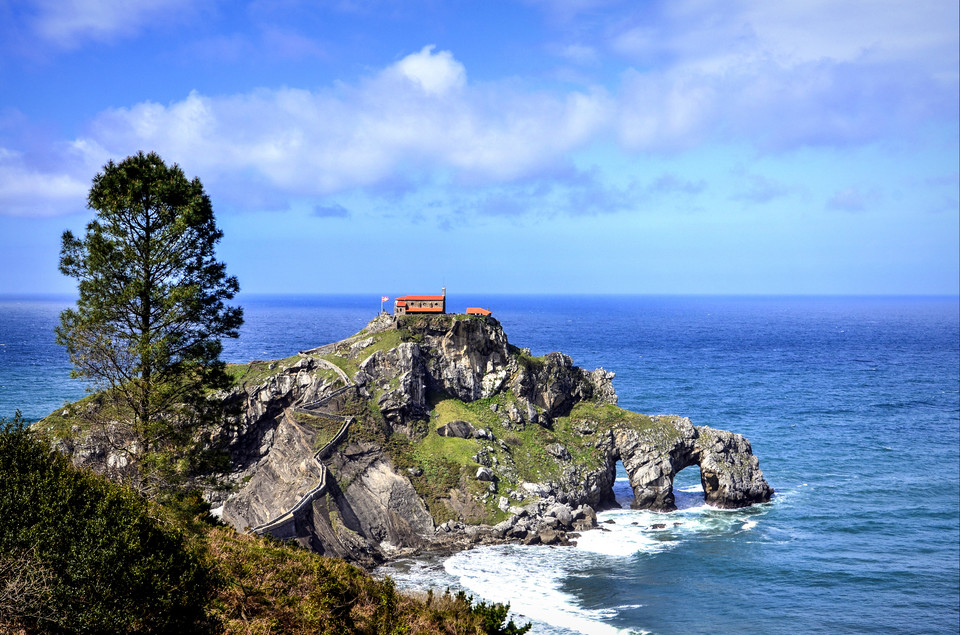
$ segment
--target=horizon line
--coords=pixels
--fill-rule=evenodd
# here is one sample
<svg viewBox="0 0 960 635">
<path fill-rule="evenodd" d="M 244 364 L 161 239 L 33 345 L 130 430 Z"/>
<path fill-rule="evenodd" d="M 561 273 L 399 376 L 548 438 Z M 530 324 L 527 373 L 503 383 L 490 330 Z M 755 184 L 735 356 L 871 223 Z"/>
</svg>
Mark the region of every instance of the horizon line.
<svg viewBox="0 0 960 635">
<path fill-rule="evenodd" d="M 596 292 L 574 291 L 563 292 L 487 291 L 467 291 L 451 293 L 448 288 L 447 296 L 458 297 L 472 295 L 478 296 L 537 297 L 617 297 L 730 298 L 913 298 L 941 298 L 960 299 L 960 292 L 950 293 L 871 292 L 723 292 L 716 293 L 698 292 Z M 283 292 L 240 291 L 235 299 L 263 297 L 353 297 L 358 298 L 367 296 L 382 297 L 385 293 L 372 291 L 353 292 Z M 23 300 L 73 300 L 79 296 L 75 293 L 61 292 L 5 293 L 0 291 L 0 301 Z M 392 301 L 397 296 L 389 296 Z"/>
</svg>

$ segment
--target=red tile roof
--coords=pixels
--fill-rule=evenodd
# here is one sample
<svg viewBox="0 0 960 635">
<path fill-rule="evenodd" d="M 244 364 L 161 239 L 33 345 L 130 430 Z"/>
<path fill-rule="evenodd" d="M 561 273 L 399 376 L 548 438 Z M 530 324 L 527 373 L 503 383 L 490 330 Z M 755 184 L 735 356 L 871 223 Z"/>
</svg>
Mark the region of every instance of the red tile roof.
<svg viewBox="0 0 960 635">
<path fill-rule="evenodd" d="M 409 295 L 396 298 L 399 301 L 444 301 L 444 296 L 440 295 Z"/>
<path fill-rule="evenodd" d="M 469 315 L 481 315 L 488 316 L 493 313 L 489 310 L 478 307 L 468 307 L 465 312 Z"/>
</svg>

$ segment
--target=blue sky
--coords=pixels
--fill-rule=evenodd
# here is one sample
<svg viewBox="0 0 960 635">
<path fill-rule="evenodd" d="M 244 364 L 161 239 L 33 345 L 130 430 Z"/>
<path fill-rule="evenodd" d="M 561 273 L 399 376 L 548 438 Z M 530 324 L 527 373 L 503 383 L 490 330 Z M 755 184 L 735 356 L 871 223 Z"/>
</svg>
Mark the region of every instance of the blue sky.
<svg viewBox="0 0 960 635">
<path fill-rule="evenodd" d="M 515 2 L 277 1 L 107 0 L 0 0 L 0 294 L 71 292 L 75 284 L 56 271 L 61 231 L 81 231 L 94 214 L 84 206 L 90 181 L 106 162 L 151 149 L 205 183 L 225 235 L 218 252 L 245 291 L 263 293 L 436 293 L 442 285 L 459 293 L 957 294 L 960 286 L 960 18 L 956 1 L 705 1 L 531 0 Z"/>
</svg>

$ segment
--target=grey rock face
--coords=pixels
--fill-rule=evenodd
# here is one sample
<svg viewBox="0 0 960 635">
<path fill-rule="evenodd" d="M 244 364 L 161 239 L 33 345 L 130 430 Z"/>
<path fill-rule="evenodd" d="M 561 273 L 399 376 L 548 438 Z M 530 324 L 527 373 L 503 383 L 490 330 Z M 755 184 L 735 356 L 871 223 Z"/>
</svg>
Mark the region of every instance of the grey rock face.
<svg viewBox="0 0 960 635">
<path fill-rule="evenodd" d="M 426 410 L 426 392 L 429 379 L 426 372 L 425 361 L 420 346 L 414 343 L 404 343 L 388 351 L 377 351 L 360 364 L 360 371 L 356 379 L 357 383 L 372 388 L 384 390 L 378 401 L 378 406 L 385 419 L 394 426 L 402 426 L 408 421 L 424 417 Z"/>
<path fill-rule="evenodd" d="M 730 508 L 737 508 L 770 500 L 773 490 L 764 479 L 759 468 L 759 461 L 753 453 L 749 441 L 739 434 L 721 430 L 716 430 L 705 426 L 697 428 L 699 434 L 696 445 L 696 450 L 706 502 L 717 507 Z"/>
<path fill-rule="evenodd" d="M 488 467 L 482 466 L 477 469 L 476 474 L 477 480 L 491 482 L 496 480 L 495 473 Z"/>
<path fill-rule="evenodd" d="M 454 322 L 451 328 L 442 335 L 436 345 L 438 353 L 436 378 L 446 392 L 460 400 L 469 402 L 496 393 L 503 381 L 503 369 L 509 358 L 506 337 L 501 330 L 482 320 L 463 320 Z M 484 377 L 489 374 L 492 378 L 484 387 Z"/>
<path fill-rule="evenodd" d="M 559 460 L 565 462 L 572 460 L 572 456 L 565 446 L 557 443 L 546 446 L 545 451 Z"/>
<path fill-rule="evenodd" d="M 521 364 L 509 383 L 510 389 L 529 404 L 528 411 L 528 419 L 535 423 L 539 417 L 535 406 L 541 408 L 547 420 L 567 415 L 575 404 L 584 401 L 594 400 L 600 403 L 617 404 L 617 397 L 612 385 L 613 373 L 600 370 L 589 373 L 573 365 L 570 357 L 561 353 L 555 352 L 545 356 L 542 360 Z"/>
<path fill-rule="evenodd" d="M 670 425 L 675 433 L 665 433 L 659 428 L 655 434 L 628 428 L 619 428 L 614 431 L 611 455 L 621 458 L 635 496 L 634 507 L 659 511 L 671 511 L 676 509 L 673 491 L 673 479 L 680 470 L 693 465 L 699 465 L 706 502 L 717 507 L 736 508 L 769 501 L 774 492 L 764 479 L 748 441 L 740 435 L 706 427 L 694 427 L 686 417 L 662 417 Z"/>
<path fill-rule="evenodd" d="M 617 405 L 618 401 L 618 397 L 612 384 L 612 381 L 615 377 L 615 373 L 599 368 L 589 373 L 589 379 L 593 385 L 594 391 L 594 398 L 603 403 Z"/>
<path fill-rule="evenodd" d="M 603 419 L 617 401 L 610 372 L 600 369 L 586 373 L 560 352 L 536 358 L 515 353 L 495 320 L 424 316 L 399 322 L 382 315 L 360 336 L 316 349 L 257 385 L 240 388 L 225 397 L 239 412 L 232 426 L 219 431 L 232 453 L 233 471 L 226 476 L 233 488 L 209 489 L 206 494 L 225 520 L 241 530 L 278 518 L 284 519 L 272 535 L 295 540 L 316 551 L 366 564 L 432 547 L 456 548 L 496 541 L 521 541 L 530 544 L 567 544 L 573 533 L 597 527 L 596 511 L 616 506 L 613 492 L 617 461 L 623 461 L 635 496 L 634 506 L 661 511 L 674 510 L 673 479 L 684 467 L 699 465 L 707 503 L 720 507 L 740 507 L 769 500 L 773 491 L 764 479 L 749 442 L 738 434 L 693 425 L 687 418 L 668 416 Z M 333 435 L 318 439 L 318 428 L 298 422 L 292 411 L 306 403 L 325 404 L 328 416 L 349 405 L 379 409 L 386 424 L 383 438 L 404 433 L 412 444 L 420 441 L 437 394 L 465 401 L 504 396 L 485 410 L 488 422 L 449 421 L 435 432 L 471 449 L 473 464 L 459 476 L 462 487 L 449 489 L 449 512 L 456 518 L 435 528 L 433 516 L 412 485 L 432 468 L 409 465 L 409 459 L 397 458 L 397 468 L 386 449 L 370 439 L 372 433 L 335 444 L 316 461 L 313 453 Z M 85 442 L 61 441 L 62 451 L 90 464 L 104 464 L 104 470 L 127 469 L 104 440 L 91 437 Z M 401 344 L 378 351 L 376 335 L 399 327 L 406 329 Z M 551 469 L 525 471 L 510 457 L 532 452 Z M 494 526 L 470 525 L 486 511 L 508 512 L 510 518 Z M 564 419 L 581 402 L 596 405 L 597 420 L 586 416 Z M 329 359 L 333 354 L 358 370 L 352 379 Z M 523 447 L 538 435 L 547 440 L 542 448 Z M 287 514 L 298 501 L 305 501 L 295 514 Z M 316 488 L 325 473 L 325 488 Z"/>
<path fill-rule="evenodd" d="M 466 439 L 475 437 L 478 431 L 474 429 L 472 425 L 466 421 L 456 420 L 439 427 L 437 430 L 437 435 L 444 437 L 453 437 Z"/>
<path fill-rule="evenodd" d="M 321 475 L 319 468 L 313 458 L 312 446 L 315 439 L 315 432 L 286 416 L 281 419 L 274 435 L 272 446 L 265 459 L 250 476 L 246 486 L 224 504 L 222 516 L 223 520 L 241 529 L 256 526 L 276 516 L 280 510 L 291 508 L 307 492 L 315 486 Z"/>
<path fill-rule="evenodd" d="M 357 520 L 357 532 L 375 545 L 392 552 L 420 547 L 434 535 L 434 523 L 429 513 L 408 479 L 396 471 L 379 448 L 370 443 L 357 446 L 347 446 L 329 462 L 339 483 L 349 483 L 335 499 L 338 507 L 345 514 L 352 514 Z"/>
</svg>

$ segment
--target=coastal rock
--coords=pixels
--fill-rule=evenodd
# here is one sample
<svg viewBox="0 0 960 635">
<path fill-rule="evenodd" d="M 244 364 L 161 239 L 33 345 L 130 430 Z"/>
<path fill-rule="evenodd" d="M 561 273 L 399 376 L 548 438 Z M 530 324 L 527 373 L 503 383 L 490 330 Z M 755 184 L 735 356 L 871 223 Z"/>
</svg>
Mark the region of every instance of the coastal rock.
<svg viewBox="0 0 960 635">
<path fill-rule="evenodd" d="M 545 516 L 553 517 L 564 527 L 571 528 L 574 518 L 572 509 L 568 505 L 562 504 L 555 504 L 548 509 L 545 513 Z"/>
<path fill-rule="evenodd" d="M 552 352 L 540 359 L 521 357 L 518 370 L 510 382 L 510 389 L 529 404 L 528 419 L 535 423 L 538 415 L 536 407 L 541 408 L 548 420 L 567 415 L 576 403 L 589 400 L 616 405 L 617 397 L 612 385 L 613 373 L 604 371 L 588 373 L 578 367 L 574 366 L 570 357 L 558 352 Z"/>
<path fill-rule="evenodd" d="M 217 484 L 199 483 L 224 520 L 240 530 L 268 524 L 260 530 L 277 538 L 294 540 L 315 551 L 367 565 L 425 549 L 456 549 L 511 540 L 533 544 L 567 544 L 571 533 L 597 528 L 597 511 L 617 506 L 613 492 L 618 462 L 622 462 L 634 493 L 633 507 L 664 511 L 674 510 L 673 479 L 684 468 L 699 464 L 706 502 L 717 507 L 740 507 L 769 500 L 773 493 L 746 438 L 733 433 L 693 425 L 687 418 L 663 415 L 649 417 L 619 409 L 610 371 L 585 371 L 560 352 L 538 357 L 509 345 L 499 323 L 491 317 L 439 316 L 379 317 L 355 337 L 302 352 L 295 362 L 252 362 L 244 372 L 255 379 L 219 396 L 227 403 L 228 425 L 210 431 L 210 439 L 228 449 L 232 467 Z M 79 462 L 107 471 L 130 470 L 135 448 L 121 441 L 79 432 L 56 446 Z"/>
<path fill-rule="evenodd" d="M 422 418 L 426 411 L 426 395 L 428 380 L 424 358 L 420 346 L 414 343 L 404 343 L 388 351 L 376 351 L 360 364 L 356 379 L 357 383 L 366 387 L 368 391 L 372 389 L 383 391 L 377 402 L 378 408 L 386 421 L 397 427 L 404 426 L 411 420 Z"/>
<path fill-rule="evenodd" d="M 759 468 L 759 461 L 753 453 L 749 441 L 741 435 L 727 431 L 705 427 L 697 427 L 698 437 L 695 446 L 706 503 L 720 508 L 737 508 L 769 501 L 774 491 L 764 479 Z"/>
<path fill-rule="evenodd" d="M 614 432 L 613 456 L 621 458 L 634 493 L 633 507 L 658 511 L 671 511 L 676 509 L 672 482 L 678 472 L 693 465 L 699 465 L 706 503 L 723 508 L 738 508 L 769 501 L 774 491 L 763 478 L 757 458 L 753 454 L 749 442 L 740 435 L 707 427 L 694 427 L 686 417 L 659 417 L 657 422 L 669 424 L 657 428 L 655 433 L 635 428 L 617 428 Z"/>
<path fill-rule="evenodd" d="M 349 445 L 331 460 L 331 469 L 340 485 L 331 494 L 343 519 L 351 516 L 356 519 L 355 531 L 377 545 L 388 544 L 394 551 L 420 547 L 434 535 L 434 522 L 409 480 L 395 470 L 392 464 L 379 447 L 372 444 Z"/>
<path fill-rule="evenodd" d="M 269 520 L 276 515 L 278 509 L 288 509 L 298 502 L 303 495 L 315 487 L 321 476 L 320 468 L 312 458 L 312 446 L 315 440 L 315 432 L 295 421 L 292 417 L 282 416 L 273 436 L 270 450 L 265 458 L 250 475 L 245 487 L 223 505 L 222 520 L 240 528 L 253 527 Z"/>
<path fill-rule="evenodd" d="M 656 429 L 656 434 L 651 434 L 642 429 L 619 427 L 613 433 L 616 454 L 621 458 L 635 496 L 633 507 L 658 511 L 671 511 L 676 508 L 673 491 L 673 477 L 681 470 L 696 463 L 693 453 L 694 444 L 697 434 L 689 419 L 676 417 L 664 422 L 665 426 Z"/>
<path fill-rule="evenodd" d="M 562 532 L 550 529 L 546 529 L 538 533 L 537 537 L 540 544 L 551 545 L 561 542 Z"/>
<path fill-rule="evenodd" d="M 494 394 L 502 383 L 505 376 L 503 368 L 508 359 L 507 340 L 501 329 L 495 328 L 487 320 L 457 320 L 444 332 L 436 346 L 438 353 L 436 365 L 439 382 L 447 393 L 464 401 L 471 401 Z M 490 375 L 485 387 L 484 377 Z"/>
<path fill-rule="evenodd" d="M 545 447 L 546 452 L 561 461 L 567 462 L 573 459 L 566 447 L 558 443 L 554 443 Z"/>
<path fill-rule="evenodd" d="M 496 480 L 495 474 L 490 468 L 481 466 L 477 470 L 475 476 L 477 480 L 482 481 L 491 482 Z"/>
<path fill-rule="evenodd" d="M 437 435 L 444 437 L 453 437 L 465 439 L 474 437 L 477 432 L 472 425 L 465 421 L 459 420 L 455 420 L 437 428 Z"/>
</svg>

